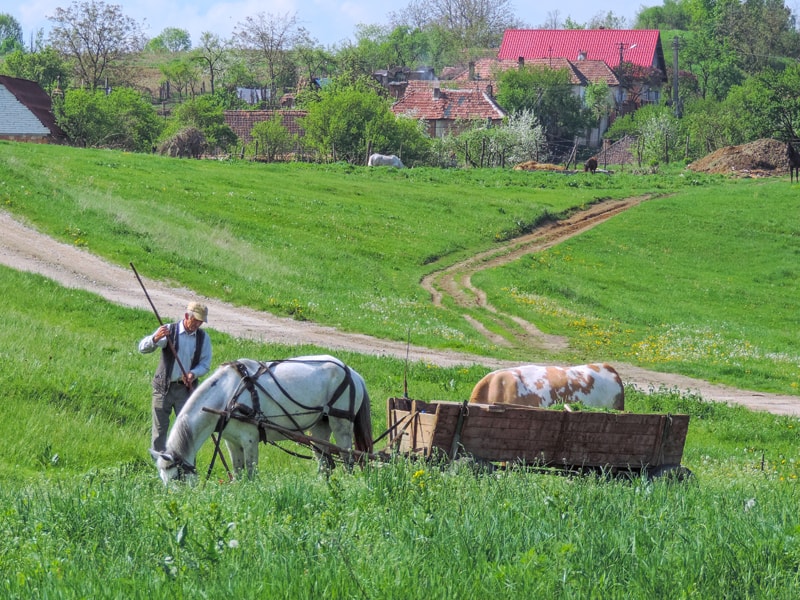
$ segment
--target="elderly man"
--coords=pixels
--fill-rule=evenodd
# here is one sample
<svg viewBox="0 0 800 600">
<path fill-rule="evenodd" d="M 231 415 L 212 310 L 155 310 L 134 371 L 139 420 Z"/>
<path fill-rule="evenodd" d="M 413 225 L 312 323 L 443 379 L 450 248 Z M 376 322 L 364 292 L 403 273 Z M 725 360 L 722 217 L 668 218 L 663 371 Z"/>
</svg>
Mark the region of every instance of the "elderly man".
<svg viewBox="0 0 800 600">
<path fill-rule="evenodd" d="M 152 404 L 152 450 L 164 452 L 171 413 L 174 410 L 176 416 L 180 413 L 197 380 L 209 371 L 212 358 L 211 338 L 199 327 L 208 320 L 208 308 L 199 302 L 190 302 L 181 321 L 160 326 L 156 331 L 142 339 L 138 346 L 139 352 L 145 354 L 154 352 L 158 347 L 162 350 L 159 364 L 152 382 L 153 389 Z"/>
</svg>

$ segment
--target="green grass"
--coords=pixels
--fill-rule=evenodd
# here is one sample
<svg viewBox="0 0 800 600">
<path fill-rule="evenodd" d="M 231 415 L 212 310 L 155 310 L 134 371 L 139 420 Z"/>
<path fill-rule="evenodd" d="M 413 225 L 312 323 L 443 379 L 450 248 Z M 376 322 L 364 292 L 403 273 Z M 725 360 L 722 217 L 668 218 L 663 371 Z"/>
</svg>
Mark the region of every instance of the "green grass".
<svg viewBox="0 0 800 600">
<path fill-rule="evenodd" d="M 800 292 L 800 213 L 797 209 L 797 188 L 771 182 L 723 188 L 725 193 L 699 188 L 644 203 L 599 227 L 547 251 L 531 255 L 505 267 L 477 274 L 472 282 L 489 291 L 491 303 L 544 325 L 545 330 L 570 337 L 576 355 L 623 361 L 751 389 L 796 394 L 800 383 L 800 354 L 796 335 L 800 321 L 794 300 Z"/>
<path fill-rule="evenodd" d="M 656 192 L 674 187 L 667 178 L 602 177 L 537 174 L 509 171 L 374 170 L 340 164 L 325 166 L 300 164 L 266 165 L 241 162 L 177 161 L 161 157 L 6 143 L 0 145 L 0 201 L 5 208 L 50 235 L 85 248 L 125 267 L 132 261 L 145 276 L 173 280 L 210 297 L 395 340 L 406 340 L 409 333 L 417 344 L 489 353 L 495 351 L 455 311 L 435 309 L 418 283 L 424 275 L 530 229 L 543 219 L 605 198 L 628 196 L 632 190 Z"/>
<path fill-rule="evenodd" d="M 427 599 L 432 598 L 795 598 L 800 592 L 800 518 L 797 513 L 800 435 L 799 419 L 752 412 L 670 390 L 625 390 L 628 411 L 691 414 L 683 462 L 696 476 L 684 484 L 526 473 L 514 469 L 489 476 L 400 460 L 347 474 L 337 469 L 329 481 L 317 477 L 314 463 L 262 446 L 259 479 L 226 484 L 219 463 L 210 482 L 165 489 L 148 455 L 150 384 L 156 357 L 137 353 L 136 342 L 155 327 L 152 313 L 113 305 L 87 292 L 64 288 L 45 278 L 0 267 L 0 352 L 4 418 L 0 420 L 0 592 L 3 598 L 125 598 L 226 597 Z M 791 285 L 783 298 L 760 290 L 744 311 L 726 297 L 724 280 L 711 295 L 686 284 L 685 306 L 672 308 L 684 295 L 664 288 L 659 303 L 648 290 L 681 270 L 668 264 L 677 257 L 704 275 L 713 271 L 704 257 L 727 242 L 705 240 L 716 227 L 731 227 L 724 237 L 767 230 L 741 255 L 724 263 L 733 288 L 750 284 L 741 265 L 749 263 L 791 271 L 759 256 L 780 256 L 774 239 L 791 248 L 796 234 L 788 191 L 769 186 L 770 210 L 743 212 L 738 228 L 728 203 L 752 201 L 753 184 L 708 184 L 705 214 L 698 196 L 674 208 L 682 193 L 640 207 L 569 243 L 571 260 L 555 260 L 554 250 L 542 256 L 551 263 L 596 262 L 573 273 L 554 266 L 554 286 L 571 287 L 571 275 L 586 277 L 619 261 L 620 267 L 569 294 L 547 300 L 562 311 L 586 311 L 594 320 L 621 313 L 644 331 L 648 310 L 652 329 L 672 314 L 714 320 L 716 308 L 754 340 L 761 325 L 747 313 L 772 323 L 791 310 Z M 160 239 L 172 232 L 149 214 L 137 217 L 136 201 L 116 192 L 105 201 L 62 200 L 53 181 L 27 196 L 8 157 L 3 157 L 0 185 L 4 205 L 47 231 L 123 263 L 133 259 L 140 270 L 188 285 L 242 271 L 220 262 L 198 270 L 188 258 L 201 243 L 190 236 L 170 250 L 186 267 L 166 269 Z M 383 357 L 338 353 L 364 376 L 371 394 L 375 434 L 386 428 L 385 397 L 402 394 L 405 368 L 411 396 L 427 400 L 464 400 L 485 368 L 444 368 Z M 216 364 L 239 357 L 277 358 L 327 349 L 279 346 L 234 339 L 210 328 Z M 151 251 L 130 257 L 129 236 L 111 233 L 118 226 L 93 214 L 129 213 L 131 222 L 150 224 L 159 236 L 144 227 Z M 213 216 L 188 217 L 164 195 L 149 210 L 169 212 L 181 237 L 194 225 L 199 232 L 212 232 Z M 393 253 L 408 245 L 417 258 L 432 253 L 435 224 L 413 220 L 422 205 L 401 218 L 420 230 L 420 245 L 391 243 Z M 97 186 L 72 184 L 66 172 L 64 186 L 77 200 L 97 194 Z M 105 156 L 151 165 L 149 157 L 67 151 L 64 157 Z M 320 170 L 338 190 L 349 175 L 345 167 Z M 176 176 L 182 167 L 207 176 L 204 164 L 175 161 L 164 168 Z M 479 173 L 461 174 L 464 189 L 490 189 Z M 356 175 L 377 178 L 367 188 L 398 183 L 398 173 Z M 278 168 L 280 173 L 308 173 L 309 182 L 318 182 L 316 170 L 301 166 Z M 450 173 L 429 173 L 445 190 L 458 188 Z M 546 322 L 554 332 L 570 325 L 555 309 Z M 466 255 L 482 244 L 460 230 Z M 210 461 L 210 443 L 197 459 L 202 477 Z M 659 277 L 634 270 L 649 261 L 659 265 Z M 383 284 L 358 279 L 355 296 Z M 529 267 L 512 275 L 517 284 L 529 285 Z M 230 167 L 248 173 L 251 166 L 211 165 L 214 176 Z M 604 254 L 622 240 L 635 250 Z M 563 178 L 552 180 L 553 192 L 569 191 Z M 650 210 L 669 208 L 656 227 Z M 315 236 L 298 228 L 295 235 L 311 245 Z M 624 346 L 613 335 L 603 354 Z M 287 202 L 280 214 L 302 219 Z M 670 183 L 654 177 L 640 185 L 666 186 Z M 358 318 L 358 311 L 346 302 L 340 308 Z M 653 235 L 636 237 L 628 230 L 640 228 Z M 39 185 L 31 171 L 24 185 Z M 415 280 L 401 269 L 398 279 Z M 756 304 L 770 303 L 772 314 Z"/>
</svg>

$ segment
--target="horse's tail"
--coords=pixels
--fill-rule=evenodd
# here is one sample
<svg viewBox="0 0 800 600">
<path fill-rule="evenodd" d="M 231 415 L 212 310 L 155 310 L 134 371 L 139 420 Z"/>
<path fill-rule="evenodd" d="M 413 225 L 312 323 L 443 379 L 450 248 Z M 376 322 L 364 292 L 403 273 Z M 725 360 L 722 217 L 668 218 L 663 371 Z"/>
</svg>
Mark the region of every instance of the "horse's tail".
<svg viewBox="0 0 800 600">
<path fill-rule="evenodd" d="M 361 405 L 355 416 L 354 423 L 354 443 L 357 451 L 372 453 L 373 449 L 373 444 L 371 414 L 370 398 L 365 385 L 362 384 L 363 396 Z"/>
</svg>

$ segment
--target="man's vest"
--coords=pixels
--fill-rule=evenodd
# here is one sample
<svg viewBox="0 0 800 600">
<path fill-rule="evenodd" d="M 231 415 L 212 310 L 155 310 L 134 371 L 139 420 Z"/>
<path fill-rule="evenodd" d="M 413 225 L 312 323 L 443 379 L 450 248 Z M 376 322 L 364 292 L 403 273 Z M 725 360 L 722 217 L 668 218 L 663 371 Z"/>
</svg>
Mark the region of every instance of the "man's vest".
<svg viewBox="0 0 800 600">
<path fill-rule="evenodd" d="M 175 361 L 175 357 L 168 343 L 162 350 L 160 361 L 153 380 L 153 385 L 154 389 L 161 391 L 165 394 L 171 381 L 170 380 Z M 195 333 L 196 339 L 196 346 L 191 364 L 188 368 L 184 365 L 187 372 L 199 364 L 203 346 L 205 333 L 202 329 L 198 329 Z M 177 322 L 169 324 L 169 336 L 176 353 L 178 352 L 179 337 L 178 333 L 179 329 Z"/>
</svg>

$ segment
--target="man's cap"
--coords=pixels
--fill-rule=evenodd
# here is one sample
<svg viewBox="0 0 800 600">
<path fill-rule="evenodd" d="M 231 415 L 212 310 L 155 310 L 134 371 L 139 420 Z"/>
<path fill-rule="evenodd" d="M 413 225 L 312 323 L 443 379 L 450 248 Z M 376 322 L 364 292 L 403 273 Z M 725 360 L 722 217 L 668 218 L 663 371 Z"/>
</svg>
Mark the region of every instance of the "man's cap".
<svg viewBox="0 0 800 600">
<path fill-rule="evenodd" d="M 187 307 L 187 313 L 191 314 L 198 320 L 203 322 L 207 322 L 208 318 L 208 309 L 206 305 L 198 302 L 190 302 Z"/>
</svg>

